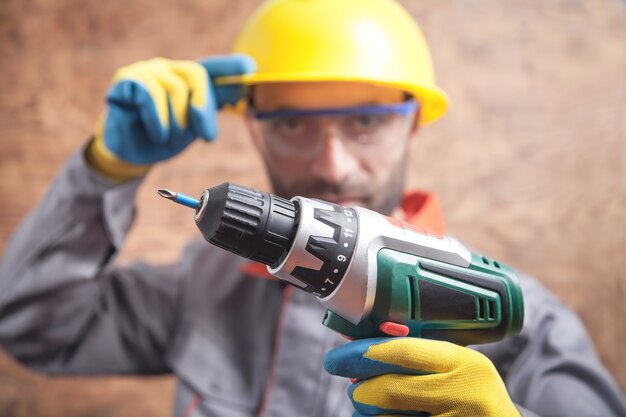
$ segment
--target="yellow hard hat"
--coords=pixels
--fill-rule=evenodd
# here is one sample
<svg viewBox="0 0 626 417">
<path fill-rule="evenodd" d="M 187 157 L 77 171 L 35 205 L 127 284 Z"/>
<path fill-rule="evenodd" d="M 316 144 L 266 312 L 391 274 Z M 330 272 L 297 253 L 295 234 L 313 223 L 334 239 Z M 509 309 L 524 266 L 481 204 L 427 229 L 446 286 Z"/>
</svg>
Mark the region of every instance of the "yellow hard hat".
<svg viewBox="0 0 626 417">
<path fill-rule="evenodd" d="M 399 5 L 391 0 L 272 0 L 264 4 L 253 14 L 240 33 L 233 52 L 250 55 L 257 63 L 257 73 L 220 78 L 218 84 L 242 83 L 246 85 L 276 82 L 356 81 L 401 89 L 417 98 L 421 105 L 421 123 L 433 122 L 443 114 L 447 106 L 447 96 L 435 83 L 434 72 L 428 47 L 419 28 L 411 16 Z"/>
</svg>

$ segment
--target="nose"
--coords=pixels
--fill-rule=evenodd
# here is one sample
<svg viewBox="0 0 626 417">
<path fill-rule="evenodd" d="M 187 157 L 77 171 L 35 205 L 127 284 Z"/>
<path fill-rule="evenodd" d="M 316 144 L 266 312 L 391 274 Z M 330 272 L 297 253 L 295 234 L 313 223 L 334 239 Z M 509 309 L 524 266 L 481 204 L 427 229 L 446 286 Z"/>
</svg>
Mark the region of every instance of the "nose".
<svg viewBox="0 0 626 417">
<path fill-rule="evenodd" d="M 332 131 L 335 129 L 329 129 L 325 137 L 320 145 L 321 149 L 319 149 L 311 167 L 313 176 L 324 180 L 330 184 L 341 184 L 352 173 L 358 168 L 358 160 L 352 152 L 346 148 L 345 144 L 341 138 Z"/>
</svg>

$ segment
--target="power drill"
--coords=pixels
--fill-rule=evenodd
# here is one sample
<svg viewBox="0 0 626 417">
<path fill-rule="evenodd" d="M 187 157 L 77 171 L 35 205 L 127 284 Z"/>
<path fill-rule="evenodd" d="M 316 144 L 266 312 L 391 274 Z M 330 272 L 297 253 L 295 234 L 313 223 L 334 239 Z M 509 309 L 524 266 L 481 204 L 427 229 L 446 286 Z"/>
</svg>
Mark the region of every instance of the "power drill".
<svg viewBox="0 0 626 417">
<path fill-rule="evenodd" d="M 249 259 L 267 265 L 268 271 L 280 279 L 314 295 L 327 309 L 322 320 L 324 325 L 350 338 L 409 336 L 448 341 L 462 345 L 493 342 L 521 331 L 524 314 L 523 296 L 515 274 L 510 267 L 470 251 L 455 239 L 418 230 L 402 222 L 361 207 L 346 207 L 321 200 L 297 197 L 290 200 L 228 182 L 203 191 L 200 200 L 164 189 L 159 190 L 159 195 L 195 209 L 195 222 L 205 239 L 215 245 Z"/>
</svg>

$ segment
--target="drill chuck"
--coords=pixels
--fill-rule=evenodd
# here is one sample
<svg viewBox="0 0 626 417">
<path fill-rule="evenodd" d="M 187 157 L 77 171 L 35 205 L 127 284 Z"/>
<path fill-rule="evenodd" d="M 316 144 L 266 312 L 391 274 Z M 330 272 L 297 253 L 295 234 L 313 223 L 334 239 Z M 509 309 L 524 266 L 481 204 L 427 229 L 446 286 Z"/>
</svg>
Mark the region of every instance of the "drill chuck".
<svg viewBox="0 0 626 417">
<path fill-rule="evenodd" d="M 348 267 L 356 244 L 357 218 L 354 210 L 330 203 L 300 198 L 290 201 L 269 193 L 257 191 L 228 182 L 204 191 L 200 199 L 195 216 L 196 223 L 206 240 L 222 248 L 270 267 L 270 271 L 282 279 L 321 298 L 328 296 L 338 287 Z M 298 223 L 301 218 L 312 218 L 313 222 Z M 295 253 L 291 250 L 295 246 L 306 250 Z"/>
<path fill-rule="evenodd" d="M 230 183 L 225 183 L 203 191 L 194 219 L 205 239 L 215 245 L 249 259 L 271 266 L 278 265 L 291 247 L 297 226 L 297 207 L 295 203 L 277 196 Z"/>
</svg>

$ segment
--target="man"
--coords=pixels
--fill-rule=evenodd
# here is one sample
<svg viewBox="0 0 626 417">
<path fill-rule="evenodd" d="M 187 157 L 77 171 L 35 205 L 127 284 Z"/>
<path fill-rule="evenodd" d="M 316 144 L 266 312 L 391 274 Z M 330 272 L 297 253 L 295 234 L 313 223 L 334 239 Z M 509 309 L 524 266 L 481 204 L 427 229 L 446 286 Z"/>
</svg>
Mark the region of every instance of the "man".
<svg viewBox="0 0 626 417">
<path fill-rule="evenodd" d="M 264 161 L 275 192 L 285 198 L 303 194 L 347 205 L 360 205 L 404 219 L 435 232 L 445 231 L 434 196 L 416 193 L 403 196 L 408 150 L 421 125 L 436 120 L 445 111 L 446 96 L 435 84 L 427 48 L 414 22 L 398 5 L 386 0 L 279 0 L 263 5 L 242 30 L 233 55 L 195 62 L 158 59 L 129 65 L 116 73 L 106 109 L 85 149 L 73 156 L 41 204 L 18 230 L 5 254 L 0 275 L 0 344 L 18 359 L 42 372 L 83 374 L 175 372 L 178 378 L 175 416 L 339 416 L 357 415 L 518 416 L 617 416 L 626 414 L 622 395 L 598 360 L 579 320 L 533 279 L 521 276 L 527 311 L 523 333 L 508 340 L 472 349 L 436 341 L 407 338 L 363 340 L 349 343 L 319 323 L 324 310 L 314 297 L 266 277 L 258 267 L 201 241 L 190 244 L 179 263 L 165 268 L 136 263 L 121 267 L 112 262 L 132 222 L 134 193 L 151 165 L 175 156 L 198 137 L 211 141 L 217 137 L 216 111 L 226 106 L 242 114 L 254 143 Z"/>
</svg>

